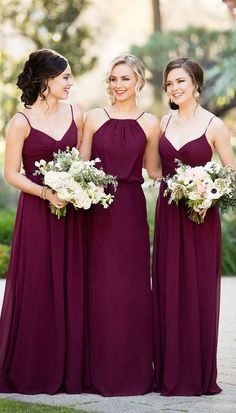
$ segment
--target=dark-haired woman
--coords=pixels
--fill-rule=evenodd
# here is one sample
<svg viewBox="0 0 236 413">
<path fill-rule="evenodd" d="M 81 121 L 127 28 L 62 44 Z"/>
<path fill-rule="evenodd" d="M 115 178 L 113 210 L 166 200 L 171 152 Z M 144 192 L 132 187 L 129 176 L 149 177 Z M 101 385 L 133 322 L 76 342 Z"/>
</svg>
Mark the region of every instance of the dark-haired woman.
<svg viewBox="0 0 236 413">
<path fill-rule="evenodd" d="M 216 362 L 220 283 L 221 257 L 220 219 L 217 208 L 211 208 L 206 212 L 204 224 L 196 224 L 189 219 L 186 208 L 180 203 L 178 207 L 174 204 L 168 205 L 168 199 L 162 196 L 166 185 L 162 182 L 157 206 L 153 256 L 153 282 L 155 341 L 155 389 L 165 396 L 188 396 L 219 393 L 221 390 L 216 382 L 217 371 Z M 211 160 L 213 150 L 216 149 L 223 165 L 235 166 L 228 130 L 222 121 L 199 105 L 198 99 L 203 83 L 203 71 L 197 63 L 187 58 L 179 58 L 170 62 L 164 70 L 163 85 L 169 99 L 171 108 L 176 111 L 162 118 L 161 123 L 162 134 L 159 145 L 163 176 L 175 174 L 176 165 L 175 160 L 179 159 L 185 164 L 193 166 L 204 165 Z"/>
<path fill-rule="evenodd" d="M 29 394 L 42 393 L 52 394 L 58 392 L 77 393 L 81 392 L 81 375 L 83 328 L 83 272 L 84 268 L 83 245 L 84 230 L 83 225 L 83 216 L 68 205 L 66 217 L 59 219 L 50 212 L 49 201 L 60 209 L 65 204 L 48 188 L 43 187 L 41 177 L 34 175 L 36 161 L 42 159 L 51 160 L 55 151 L 77 146 L 80 142 L 82 123 L 82 115 L 80 109 L 63 102 L 67 99 L 72 83 L 71 70 L 67 60 L 52 50 L 43 49 L 32 53 L 25 64 L 23 72 L 19 75 L 17 85 L 22 91 L 22 100 L 26 109 L 14 115 L 10 122 L 6 141 L 5 174 L 6 181 L 21 191 L 17 212 L 10 262 L 0 324 L 0 392 L 16 392 Z M 24 173 L 21 173 L 21 161 L 23 161 Z"/>
</svg>

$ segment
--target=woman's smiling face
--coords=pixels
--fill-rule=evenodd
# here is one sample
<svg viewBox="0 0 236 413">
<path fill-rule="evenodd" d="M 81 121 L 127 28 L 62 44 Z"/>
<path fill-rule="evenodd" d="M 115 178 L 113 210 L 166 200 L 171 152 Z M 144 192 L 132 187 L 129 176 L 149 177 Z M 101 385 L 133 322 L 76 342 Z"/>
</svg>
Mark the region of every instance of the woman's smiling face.
<svg viewBox="0 0 236 413">
<path fill-rule="evenodd" d="M 193 83 L 192 79 L 186 70 L 182 68 L 175 68 L 168 73 L 166 81 L 166 90 L 168 98 L 173 102 L 178 105 L 186 102 L 191 99 L 194 99 L 194 91 L 197 89 L 195 84 Z"/>
<path fill-rule="evenodd" d="M 135 89 L 138 81 L 136 75 L 132 69 L 125 63 L 121 63 L 116 65 L 113 69 L 110 76 L 109 81 L 110 88 L 112 93 L 116 100 L 121 101 L 127 100 L 131 97 L 135 96 Z"/>
</svg>

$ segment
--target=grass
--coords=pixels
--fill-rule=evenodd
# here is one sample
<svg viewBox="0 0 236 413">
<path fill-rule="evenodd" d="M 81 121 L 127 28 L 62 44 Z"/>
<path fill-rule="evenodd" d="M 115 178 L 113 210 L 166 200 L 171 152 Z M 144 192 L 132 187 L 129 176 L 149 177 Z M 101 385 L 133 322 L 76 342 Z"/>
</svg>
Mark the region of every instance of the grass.
<svg viewBox="0 0 236 413">
<path fill-rule="evenodd" d="M 73 408 L 66 407 L 50 406 L 42 404 L 24 403 L 24 402 L 8 400 L 4 399 L 5 400 L 0 400 L 0 412 L 3 413 L 76 413 L 85 413 L 84 411 L 75 409 Z"/>
</svg>

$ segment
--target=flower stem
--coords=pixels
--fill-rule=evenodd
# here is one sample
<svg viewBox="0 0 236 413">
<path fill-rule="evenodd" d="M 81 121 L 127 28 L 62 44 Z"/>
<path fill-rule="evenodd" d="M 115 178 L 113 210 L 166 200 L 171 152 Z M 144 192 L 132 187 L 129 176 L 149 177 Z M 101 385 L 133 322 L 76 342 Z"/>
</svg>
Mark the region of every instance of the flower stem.
<svg viewBox="0 0 236 413">
<path fill-rule="evenodd" d="M 52 214 L 53 214 L 57 216 L 57 219 L 61 219 L 59 218 L 64 217 L 66 216 L 67 209 L 67 206 L 66 205 L 62 208 L 56 208 L 54 205 L 50 203 L 50 206 L 49 204 Z"/>
</svg>

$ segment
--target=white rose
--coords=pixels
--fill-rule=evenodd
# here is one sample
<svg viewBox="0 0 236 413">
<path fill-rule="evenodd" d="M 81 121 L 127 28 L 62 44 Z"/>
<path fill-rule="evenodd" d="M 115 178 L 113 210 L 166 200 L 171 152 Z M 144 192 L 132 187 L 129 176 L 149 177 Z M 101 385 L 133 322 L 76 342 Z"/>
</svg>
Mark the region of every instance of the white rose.
<svg viewBox="0 0 236 413">
<path fill-rule="evenodd" d="M 198 192 L 196 191 L 191 191 L 189 192 L 188 193 L 188 199 L 193 200 L 197 200 L 201 199 L 201 198 Z"/>
</svg>

